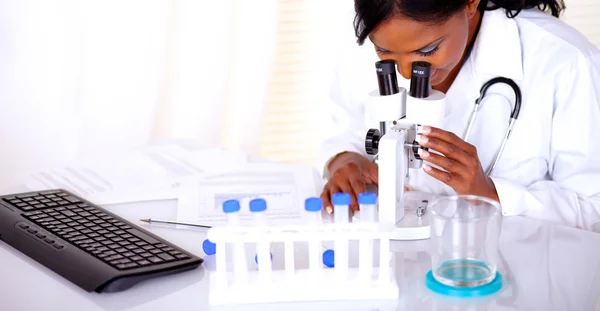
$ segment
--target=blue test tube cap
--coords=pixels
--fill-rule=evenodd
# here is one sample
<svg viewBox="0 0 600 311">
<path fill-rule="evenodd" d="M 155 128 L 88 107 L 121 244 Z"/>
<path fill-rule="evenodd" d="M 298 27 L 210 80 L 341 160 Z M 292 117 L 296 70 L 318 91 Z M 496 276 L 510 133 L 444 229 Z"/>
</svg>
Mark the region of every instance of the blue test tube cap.
<svg viewBox="0 0 600 311">
<path fill-rule="evenodd" d="M 325 251 L 324 251 L 322 256 L 323 264 L 328 267 L 331 268 L 335 267 L 334 266 L 334 259 L 335 255 L 334 250 L 329 249 Z"/>
<path fill-rule="evenodd" d="M 254 258 L 255 259 L 255 263 L 258 264 L 258 259 L 256 254 Z M 273 256 L 273 255 L 274 254 L 270 253 L 270 258 L 272 262 Z"/>
<path fill-rule="evenodd" d="M 318 197 L 312 197 L 305 200 L 305 210 L 311 212 L 317 212 L 322 210 L 323 204 L 322 200 Z"/>
<path fill-rule="evenodd" d="M 266 210 L 267 208 L 266 200 L 261 198 L 258 198 L 251 200 L 249 204 L 249 208 L 251 212 L 262 212 Z"/>
<path fill-rule="evenodd" d="M 363 192 L 365 193 L 360 193 L 358 196 L 358 203 L 361 204 L 372 205 L 376 204 L 377 200 L 377 196 L 375 193 L 367 192 Z"/>
<path fill-rule="evenodd" d="M 216 254 L 216 244 L 207 239 L 205 239 L 202 244 L 203 251 L 204 251 L 206 255 L 212 255 Z"/>
<path fill-rule="evenodd" d="M 240 204 L 238 200 L 232 199 L 234 200 L 228 200 L 223 203 L 223 211 L 226 213 L 231 213 L 238 212 L 240 209 Z"/>
<path fill-rule="evenodd" d="M 336 193 L 332 195 L 332 200 L 331 200 L 333 205 L 349 205 L 351 202 L 351 198 L 350 194 L 346 193 Z"/>
</svg>

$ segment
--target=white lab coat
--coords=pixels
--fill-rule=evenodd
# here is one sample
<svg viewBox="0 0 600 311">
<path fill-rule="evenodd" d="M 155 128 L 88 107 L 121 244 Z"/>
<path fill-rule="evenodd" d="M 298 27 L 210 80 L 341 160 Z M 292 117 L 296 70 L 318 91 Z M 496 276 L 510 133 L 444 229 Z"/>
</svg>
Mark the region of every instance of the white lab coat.
<svg viewBox="0 0 600 311">
<path fill-rule="evenodd" d="M 446 115 L 444 121 L 437 126 L 463 137 L 473 105 L 483 83 L 497 76 L 510 77 L 520 86 L 523 98 L 520 114 L 507 145 L 491 177 L 495 184 L 501 202 L 503 215 L 524 215 L 580 228 L 600 230 L 600 136 L 600 101 L 600 52 L 579 33 L 551 15 L 533 9 L 522 11 L 515 20 L 507 18 L 503 9 L 485 12 L 479 34 L 470 56 L 446 95 Z M 320 151 L 320 165 L 326 178 L 325 166 L 332 157 L 342 151 L 354 151 L 366 155 L 364 148 L 365 134 L 369 128 L 378 128 L 378 124 L 366 121 L 364 104 L 370 91 L 378 89 L 374 65 L 378 59 L 371 44 L 366 45 L 340 56 L 340 63 L 331 88 L 331 113 L 336 131 L 324 142 Z M 513 104 L 514 95 L 509 86 L 497 84 L 489 89 L 468 141 L 476 147 L 484 170 L 490 166 L 503 138 Z M 442 195 L 454 194 L 454 190 L 429 176 L 422 170 L 411 170 L 408 185 L 411 189 Z M 410 82 L 401 78 L 400 85 L 408 88 Z"/>
</svg>

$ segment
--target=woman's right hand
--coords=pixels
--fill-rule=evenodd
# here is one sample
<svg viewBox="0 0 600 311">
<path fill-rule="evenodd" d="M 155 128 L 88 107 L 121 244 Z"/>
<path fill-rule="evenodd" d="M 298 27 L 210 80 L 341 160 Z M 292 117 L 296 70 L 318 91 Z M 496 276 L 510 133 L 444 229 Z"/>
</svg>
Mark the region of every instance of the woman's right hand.
<svg viewBox="0 0 600 311">
<path fill-rule="evenodd" d="M 331 196 L 336 193 L 342 192 L 350 194 L 351 198 L 350 208 L 353 214 L 359 210 L 357 199 L 359 193 L 366 192 L 367 185 L 378 185 L 378 167 L 367 158 L 359 153 L 351 152 L 344 152 L 337 155 L 329 164 L 328 169 L 330 173 L 330 177 L 324 187 L 321 197 L 325 210 L 329 215 L 334 211 L 331 202 Z"/>
</svg>

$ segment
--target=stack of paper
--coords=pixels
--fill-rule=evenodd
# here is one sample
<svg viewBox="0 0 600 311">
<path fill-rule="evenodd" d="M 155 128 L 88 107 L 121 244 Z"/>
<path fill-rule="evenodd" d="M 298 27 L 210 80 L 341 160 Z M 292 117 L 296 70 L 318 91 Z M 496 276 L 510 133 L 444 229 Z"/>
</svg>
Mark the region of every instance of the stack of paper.
<svg viewBox="0 0 600 311">
<path fill-rule="evenodd" d="M 176 189 L 180 183 L 189 180 L 196 180 L 206 175 L 221 171 L 225 171 L 243 166 L 247 162 L 245 155 L 219 149 L 189 148 L 182 144 L 156 144 L 142 147 L 128 152 L 118 153 L 85 159 L 67 166 L 54 168 L 29 175 L 18 188 L 35 191 L 58 188 L 65 189 L 99 204 L 114 204 L 141 201 L 178 198 L 179 193 Z"/>
<path fill-rule="evenodd" d="M 241 153 L 215 148 L 200 148 L 182 143 L 171 143 L 146 146 L 133 151 L 88 159 L 63 167 L 48 170 L 30 175 L 19 188 L 34 191 L 62 188 L 70 191 L 100 205 L 167 199 L 178 199 L 178 220 L 213 225 L 224 223 L 225 219 L 221 209 L 224 201 L 230 199 L 239 199 L 242 206 L 241 217 L 245 223 L 250 219 L 248 204 L 253 198 L 262 197 L 268 202 L 268 221 L 300 221 L 302 215 L 304 200 L 309 197 L 319 195 L 322 185 L 317 170 L 309 166 L 264 161 L 258 158 L 249 157 Z"/>
<path fill-rule="evenodd" d="M 226 173 L 207 176 L 198 181 L 187 182 L 180 185 L 178 220 L 195 222 L 208 225 L 221 225 L 226 223 L 225 215 L 222 211 L 222 203 L 227 200 L 236 199 L 240 201 L 241 209 L 239 215 L 243 224 L 248 224 L 252 219 L 249 209 L 249 203 L 252 199 L 259 198 L 265 199 L 267 203 L 267 223 L 275 224 L 304 222 L 303 217 L 304 201 L 309 197 L 320 195 L 321 183 L 316 170 L 308 166 L 276 163 L 248 163 L 246 166 Z"/>
</svg>

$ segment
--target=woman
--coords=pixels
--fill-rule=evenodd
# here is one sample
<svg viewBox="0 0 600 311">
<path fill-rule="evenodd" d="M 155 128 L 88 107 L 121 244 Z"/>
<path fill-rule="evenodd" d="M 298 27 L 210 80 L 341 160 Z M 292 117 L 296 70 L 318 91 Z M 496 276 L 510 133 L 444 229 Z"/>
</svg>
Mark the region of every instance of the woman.
<svg viewBox="0 0 600 311">
<path fill-rule="evenodd" d="M 355 30 L 359 45 L 371 41 L 378 59 L 394 59 L 403 78 L 409 79 L 413 61 L 426 61 L 432 65 L 432 88 L 446 93 L 446 116 L 441 124 L 425 128 L 419 144 L 439 153 L 425 152 L 421 155 L 426 163 L 421 170 L 411 170 L 407 185 L 409 190 L 424 191 L 440 195 L 467 194 L 484 196 L 501 202 L 504 215 L 524 215 L 591 230 L 600 219 L 600 138 L 593 135 L 600 135 L 600 52 L 580 34 L 557 18 L 564 8 L 561 0 L 355 0 Z M 357 211 L 356 195 L 366 190 L 366 186 L 378 184 L 377 168 L 364 150 L 364 141 L 367 130 L 378 125 L 366 123 L 364 105 L 367 92 L 376 88 L 373 62 L 350 59 L 349 65 L 343 65 L 332 89 L 335 112 L 333 120 L 338 133 L 324 142 L 321 154 L 324 173 L 328 180 L 321 195 L 327 211 L 331 212 L 330 195 L 337 192 L 352 193 L 352 210 Z M 514 96 L 511 89 L 500 85 L 487 94 L 468 142 L 462 140 L 473 105 L 482 85 L 490 79 L 499 76 L 510 78 L 519 85 L 523 98 L 520 114 L 499 162 L 489 177 L 485 174 L 501 144 L 508 122 Z M 370 73 L 365 73 L 357 68 L 368 62 Z"/>
</svg>

